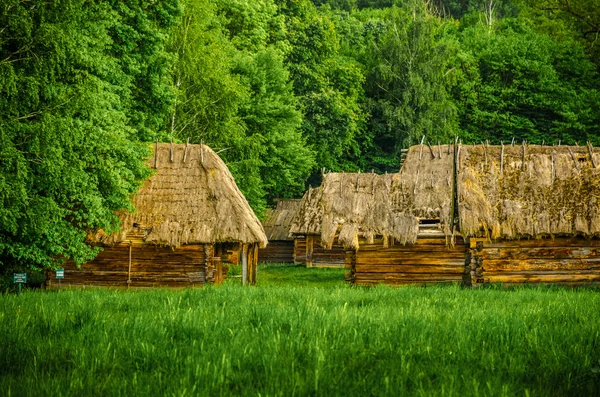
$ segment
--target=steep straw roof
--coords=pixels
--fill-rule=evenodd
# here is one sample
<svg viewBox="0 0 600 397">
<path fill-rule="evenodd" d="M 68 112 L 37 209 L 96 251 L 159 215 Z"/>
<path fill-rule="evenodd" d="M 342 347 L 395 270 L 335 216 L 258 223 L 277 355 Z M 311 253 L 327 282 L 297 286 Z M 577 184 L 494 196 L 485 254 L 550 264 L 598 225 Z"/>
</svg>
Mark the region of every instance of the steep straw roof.
<svg viewBox="0 0 600 397">
<path fill-rule="evenodd" d="M 196 244 L 226 242 L 259 243 L 263 248 L 268 242 L 260 222 L 255 215 L 237 186 L 226 165 L 212 149 L 205 145 L 159 144 L 157 153 L 148 159 L 148 165 L 156 169 L 154 174 L 144 182 L 138 193 L 131 199 L 137 212 L 121 214 L 122 230 L 118 235 L 108 236 L 96 236 L 97 241 L 108 243 L 126 240 L 126 234 L 136 228 L 144 228 L 146 233 L 145 241 L 177 247 L 182 244 Z"/>
<path fill-rule="evenodd" d="M 270 209 L 266 211 L 266 216 L 262 223 L 267 237 L 269 241 L 294 240 L 290 235 L 290 228 L 292 220 L 300 209 L 301 199 L 277 199 L 276 209 Z"/>
<path fill-rule="evenodd" d="M 450 244 L 455 234 L 493 238 L 514 239 L 561 235 L 600 236 L 600 168 L 594 168 L 588 147 L 545 146 L 527 145 L 509 146 L 457 145 L 457 216 L 454 220 L 453 194 L 454 150 L 452 145 L 430 146 L 411 146 L 399 174 L 385 176 L 369 174 L 328 174 L 319 188 L 308 192 L 303 199 L 302 207 L 292 225 L 291 232 L 297 234 L 319 234 L 329 247 L 339 231 L 339 242 L 349 248 L 357 248 L 359 236 L 371 240 L 373 235 L 392 237 L 402 243 L 415 243 L 421 219 L 439 220 L 439 228 L 447 237 Z M 600 153 L 593 153 L 594 164 L 600 166 Z M 457 225 L 453 232 L 453 221 Z"/>
</svg>

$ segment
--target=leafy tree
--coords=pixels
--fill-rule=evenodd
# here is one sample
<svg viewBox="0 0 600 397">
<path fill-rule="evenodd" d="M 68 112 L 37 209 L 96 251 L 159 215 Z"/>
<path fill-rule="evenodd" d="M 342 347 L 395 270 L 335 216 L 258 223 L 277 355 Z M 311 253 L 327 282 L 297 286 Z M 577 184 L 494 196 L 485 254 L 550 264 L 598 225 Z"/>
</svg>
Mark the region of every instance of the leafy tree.
<svg viewBox="0 0 600 397">
<path fill-rule="evenodd" d="M 6 0 L 0 6 L 0 102 L 0 265 L 7 267 L 22 263 L 32 268 L 52 266 L 68 257 L 80 263 L 95 256 L 96 250 L 85 243 L 86 232 L 99 228 L 110 232 L 119 227 L 115 211 L 130 207 L 130 194 L 135 191 L 142 178 L 149 174 L 142 160 L 148 153 L 146 146 L 138 143 L 137 136 L 156 136 L 156 120 L 169 106 L 169 89 L 165 78 L 166 68 L 158 65 L 169 60 L 162 48 L 165 30 L 172 22 L 177 10 L 176 2 L 157 1 L 150 6 L 133 1 L 109 2 L 85 2 L 81 0 L 67 0 L 58 2 Z M 145 84 L 140 83 L 146 78 L 153 80 Z"/>
<path fill-rule="evenodd" d="M 466 78 L 461 85 L 457 101 L 460 109 L 461 125 L 468 135 L 470 142 L 488 139 L 495 141 L 525 140 L 536 143 L 559 141 L 572 143 L 590 140 L 594 141 L 599 119 L 594 110 L 598 108 L 598 75 L 593 64 L 587 58 L 582 47 L 575 42 L 559 42 L 548 36 L 534 31 L 524 21 L 513 19 L 504 19 L 491 31 L 480 23 L 463 31 L 462 38 L 464 52 L 460 56 Z"/>
</svg>

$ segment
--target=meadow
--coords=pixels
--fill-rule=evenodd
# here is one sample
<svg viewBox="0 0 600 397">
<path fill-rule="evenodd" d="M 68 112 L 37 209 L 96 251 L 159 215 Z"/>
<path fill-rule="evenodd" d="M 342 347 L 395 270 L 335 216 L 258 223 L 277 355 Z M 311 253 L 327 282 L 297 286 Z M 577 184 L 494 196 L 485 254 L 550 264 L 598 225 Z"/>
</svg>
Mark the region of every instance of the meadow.
<svg viewBox="0 0 600 397">
<path fill-rule="evenodd" d="M 221 286 L 182 290 L 89 290 L 49 292 L 42 291 L 0 295 L 0 394 L 8 396 L 33 395 L 240 395 L 263 396 L 326 395 L 410 395 L 475 396 L 600 395 L 600 293 L 597 289 L 546 287 L 463 289 L 457 286 L 387 288 L 344 286 L 342 269 L 306 269 L 295 266 L 260 265 L 258 286 L 242 287 L 234 277 Z"/>
</svg>

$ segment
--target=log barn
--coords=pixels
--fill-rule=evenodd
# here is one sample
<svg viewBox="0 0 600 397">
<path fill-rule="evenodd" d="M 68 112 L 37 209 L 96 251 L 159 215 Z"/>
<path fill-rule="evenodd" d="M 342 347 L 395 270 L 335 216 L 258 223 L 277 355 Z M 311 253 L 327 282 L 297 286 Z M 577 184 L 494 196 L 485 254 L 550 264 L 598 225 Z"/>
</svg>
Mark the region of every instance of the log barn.
<svg viewBox="0 0 600 397">
<path fill-rule="evenodd" d="M 597 166 L 600 162 L 600 156 L 590 145 L 582 147 L 519 145 L 515 146 L 465 145 L 456 144 L 443 146 L 422 145 L 411 147 L 399 173 L 393 176 L 387 195 L 374 195 L 383 202 L 377 211 L 372 207 L 358 207 L 340 231 L 339 241 L 347 248 L 347 281 L 359 284 L 392 284 L 444 282 L 461 282 L 474 286 L 486 283 L 558 283 L 579 284 L 600 281 L 600 178 Z"/>
<path fill-rule="evenodd" d="M 237 262 L 239 257 L 243 265 L 243 282 L 255 283 L 257 275 L 256 269 L 259 247 L 266 247 L 267 239 L 261 224 L 238 188 L 226 165 L 212 149 L 205 145 L 156 144 L 148 164 L 154 171 L 131 199 L 136 212 L 120 212 L 121 232 L 108 235 L 100 231 L 90 233 L 89 241 L 103 248 L 95 259 L 78 267 L 72 262 L 65 263 L 62 287 L 89 287 L 93 286 L 112 287 L 186 287 L 221 282 L 226 274 L 227 268 L 222 261 Z M 57 282 L 54 272 L 47 272 L 46 288 L 57 288 Z"/>
<path fill-rule="evenodd" d="M 295 240 L 290 234 L 290 228 L 292 220 L 298 211 L 301 203 L 301 199 L 276 199 L 276 208 L 267 210 L 262 224 L 269 242 L 267 247 L 259 250 L 259 261 L 269 263 L 294 263 L 294 252 Z"/>
<path fill-rule="evenodd" d="M 584 284 L 600 281 L 600 179 L 600 156 L 590 144 L 586 146 L 543 146 L 522 144 L 493 146 L 484 145 L 470 146 L 458 153 L 457 196 L 460 227 L 468 242 L 465 284 L 474 286 L 484 283 L 551 283 Z"/>
</svg>

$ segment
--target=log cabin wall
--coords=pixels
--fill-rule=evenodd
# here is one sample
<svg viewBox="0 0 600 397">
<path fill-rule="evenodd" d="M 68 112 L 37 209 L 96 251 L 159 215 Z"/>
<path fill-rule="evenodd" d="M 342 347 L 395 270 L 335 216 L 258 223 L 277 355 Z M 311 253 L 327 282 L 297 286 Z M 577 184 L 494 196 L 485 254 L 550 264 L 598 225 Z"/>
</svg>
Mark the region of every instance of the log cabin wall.
<svg viewBox="0 0 600 397">
<path fill-rule="evenodd" d="M 61 283 L 61 287 L 130 287 L 139 288 L 162 287 L 177 287 L 198 286 L 212 281 L 213 274 L 207 274 L 207 268 L 213 265 L 214 258 L 207 258 L 205 247 L 201 245 L 184 245 L 174 250 L 168 247 L 145 244 L 131 244 L 124 242 L 103 249 L 93 261 L 84 264 L 78 269 L 74 262 L 67 262 L 64 266 L 65 276 Z M 58 282 L 53 271 L 48 271 L 46 275 L 46 288 L 53 289 L 58 288 Z M 131 251 L 131 268 L 128 264 Z M 212 254 L 212 244 L 208 250 Z M 227 271 L 222 269 L 221 274 L 223 275 Z"/>
<path fill-rule="evenodd" d="M 346 251 L 344 247 L 338 244 L 334 243 L 331 249 L 322 248 L 320 236 L 314 235 L 308 235 L 306 238 L 306 267 L 335 267 L 344 268 L 346 260 Z"/>
<path fill-rule="evenodd" d="M 259 262 L 272 263 L 294 263 L 295 244 L 293 240 L 280 240 L 278 241 L 269 241 L 267 247 L 259 250 Z"/>
<path fill-rule="evenodd" d="M 600 239 L 570 238 L 553 238 L 526 240 L 509 240 L 489 242 L 485 239 L 469 238 L 469 251 L 467 255 L 467 271 L 469 276 L 464 280 L 467 285 L 477 286 L 488 283 L 518 284 L 523 283 L 547 283 L 584 284 L 600 281 Z"/>
<path fill-rule="evenodd" d="M 306 264 L 306 236 L 295 236 L 294 241 L 294 264 Z"/>
<path fill-rule="evenodd" d="M 363 240 L 360 241 L 360 247 L 358 251 L 346 251 L 346 282 L 362 285 L 368 285 L 387 284 L 391 285 L 445 283 L 459 283 L 463 281 L 463 275 L 465 271 L 465 247 L 462 239 L 457 238 L 454 247 L 446 247 L 446 238 L 423 238 L 419 237 L 414 245 L 401 245 L 390 240 L 388 248 L 383 248 L 383 239 L 376 239 L 370 244 Z"/>
</svg>

